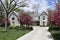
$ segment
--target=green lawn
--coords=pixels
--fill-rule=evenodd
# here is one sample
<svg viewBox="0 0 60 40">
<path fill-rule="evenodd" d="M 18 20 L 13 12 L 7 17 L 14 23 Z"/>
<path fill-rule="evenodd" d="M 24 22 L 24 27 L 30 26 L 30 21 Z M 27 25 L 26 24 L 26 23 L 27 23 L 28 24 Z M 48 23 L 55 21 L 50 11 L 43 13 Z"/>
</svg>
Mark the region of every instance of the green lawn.
<svg viewBox="0 0 60 40">
<path fill-rule="evenodd" d="M 25 34 L 31 31 L 32 30 L 19 30 L 13 29 L 6 31 L 8 32 L 1 31 L 5 29 L 1 27 L 0 27 L 0 40 L 15 40 Z"/>
<path fill-rule="evenodd" d="M 49 31 L 50 31 L 54 39 L 55 40 L 60 40 L 60 28 L 56 27 L 50 27 Z"/>
</svg>

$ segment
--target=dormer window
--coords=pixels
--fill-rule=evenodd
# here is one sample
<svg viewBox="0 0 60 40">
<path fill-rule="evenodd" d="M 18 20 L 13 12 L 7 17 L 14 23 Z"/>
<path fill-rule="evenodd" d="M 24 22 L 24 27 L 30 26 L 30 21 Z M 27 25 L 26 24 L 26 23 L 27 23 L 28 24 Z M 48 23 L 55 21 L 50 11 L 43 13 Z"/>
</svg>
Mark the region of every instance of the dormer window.
<svg viewBox="0 0 60 40">
<path fill-rule="evenodd" d="M 15 18 L 12 18 L 13 21 Z"/>
</svg>

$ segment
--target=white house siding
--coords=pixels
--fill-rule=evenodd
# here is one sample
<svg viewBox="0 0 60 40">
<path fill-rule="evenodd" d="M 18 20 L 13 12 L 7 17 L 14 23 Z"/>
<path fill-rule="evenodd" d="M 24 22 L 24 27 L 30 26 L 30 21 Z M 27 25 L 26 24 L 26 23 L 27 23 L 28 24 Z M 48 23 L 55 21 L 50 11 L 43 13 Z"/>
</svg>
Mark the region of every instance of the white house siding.
<svg viewBox="0 0 60 40">
<path fill-rule="evenodd" d="M 17 17 L 15 15 L 11 15 L 9 19 L 10 19 L 10 25 L 13 26 L 20 26 L 20 24 Z M 12 19 L 13 17 L 14 19 L 13 21 Z M 14 24 L 13 23 L 14 20 Z"/>
<path fill-rule="evenodd" d="M 43 21 L 46 22 L 45 23 L 45 27 L 47 25 L 48 21 L 48 16 L 47 15 L 41 15 L 40 18 L 40 25 L 43 26 Z M 43 20 L 43 17 L 44 16 L 45 16 L 45 20 Z"/>
<path fill-rule="evenodd" d="M 40 23 L 39 24 L 42 26 L 43 26 L 43 21 L 45 22 L 45 26 L 47 25 L 48 22 L 48 15 L 47 15 L 48 13 L 47 14 L 45 12 L 41 13 L 42 15 L 39 14 L 35 14 L 35 13 L 34 14 L 32 13 L 30 15 L 32 17 L 34 22 L 36 22 L 37 25 L 37 21 L 39 22 L 40 21 Z M 20 14 L 15 12 L 15 14 L 12 14 L 9 18 L 10 19 L 10 24 L 11 26 L 20 26 L 20 23 L 19 24 L 18 17 L 17 16 Z M 43 16 L 45 16 L 45 20 L 43 20 Z M 16 19 L 12 20 L 13 17 Z M 15 23 L 13 24 L 13 20 Z M 17 14 L 15 15 L 15 14 Z"/>
</svg>

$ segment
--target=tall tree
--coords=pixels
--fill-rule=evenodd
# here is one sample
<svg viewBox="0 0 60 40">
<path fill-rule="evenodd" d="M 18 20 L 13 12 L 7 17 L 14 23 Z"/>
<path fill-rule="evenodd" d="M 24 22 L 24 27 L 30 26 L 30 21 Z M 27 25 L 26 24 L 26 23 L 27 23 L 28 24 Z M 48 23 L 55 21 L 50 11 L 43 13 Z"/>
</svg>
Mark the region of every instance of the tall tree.
<svg viewBox="0 0 60 40">
<path fill-rule="evenodd" d="M 34 10 L 33 13 L 34 13 L 33 17 L 37 20 L 41 19 L 40 18 L 39 16 L 39 12 L 40 4 L 34 4 L 32 9 Z"/>
<path fill-rule="evenodd" d="M 54 25 L 60 26 L 60 3 L 57 3 L 56 6 L 56 10 L 55 8 L 54 12 L 52 16 L 51 14 L 50 23 Z"/>
<path fill-rule="evenodd" d="M 50 8 L 46 10 L 48 11 L 48 25 L 51 23 L 49 23 L 51 16 L 52 14 L 53 16 L 53 11 L 55 10 L 51 10 Z"/>
<path fill-rule="evenodd" d="M 25 1 L 28 1 L 26 0 L 0 0 L 0 4 L 2 5 L 4 11 L 5 17 L 5 29 L 7 32 L 7 25 L 8 15 L 15 10 L 17 10 L 14 8 L 19 7 L 24 7 L 26 5 L 22 6 Z"/>
<path fill-rule="evenodd" d="M 2 6 L 0 4 L 0 26 L 1 24 L 2 18 L 4 18 L 4 16 L 3 13 L 4 15 L 3 11 L 4 11 Z"/>
<path fill-rule="evenodd" d="M 34 4 L 33 7 L 34 12 L 38 14 L 39 9 L 40 5 L 38 4 Z"/>
</svg>

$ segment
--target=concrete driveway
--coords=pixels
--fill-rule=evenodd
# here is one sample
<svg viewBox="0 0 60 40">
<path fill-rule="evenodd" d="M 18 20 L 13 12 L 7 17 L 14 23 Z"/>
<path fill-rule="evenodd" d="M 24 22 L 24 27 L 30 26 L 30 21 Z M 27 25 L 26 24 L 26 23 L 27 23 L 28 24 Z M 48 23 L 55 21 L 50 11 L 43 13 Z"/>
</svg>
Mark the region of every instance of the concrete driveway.
<svg viewBox="0 0 60 40">
<path fill-rule="evenodd" d="M 53 39 L 49 31 L 48 32 L 49 27 L 45 27 L 33 26 L 33 31 L 32 31 L 29 33 L 28 33 L 25 35 L 17 39 L 18 40 L 53 40 Z"/>
</svg>

